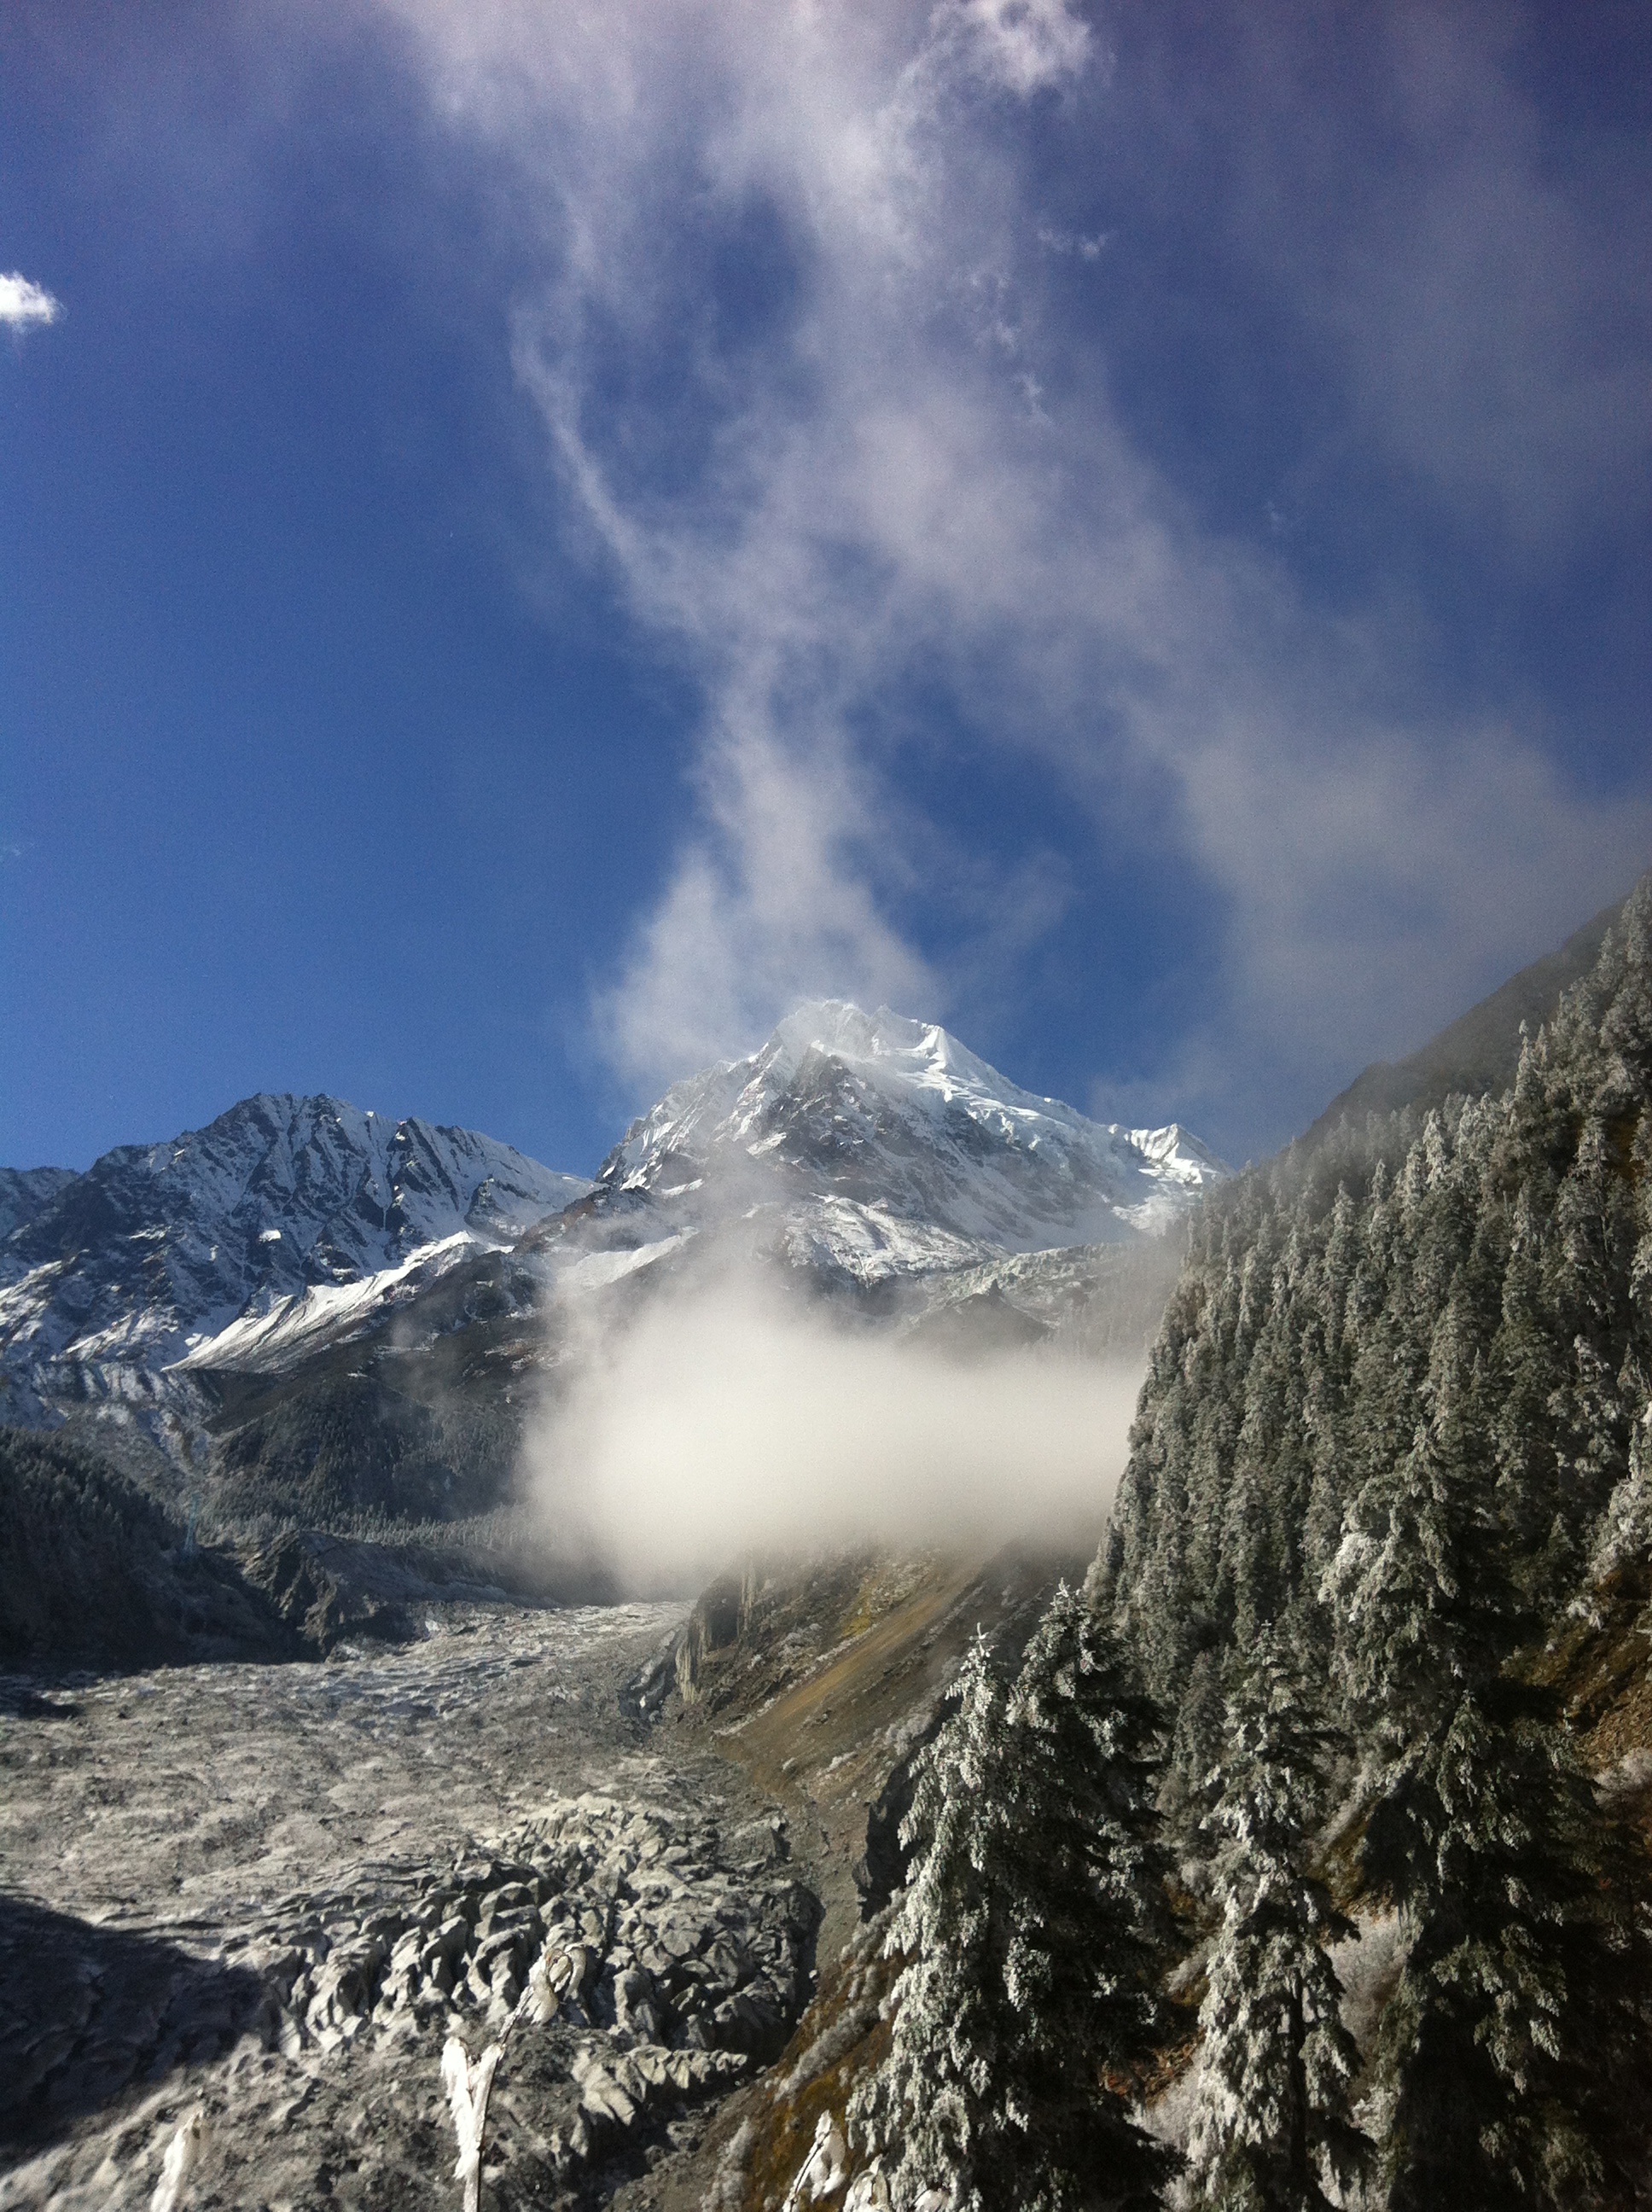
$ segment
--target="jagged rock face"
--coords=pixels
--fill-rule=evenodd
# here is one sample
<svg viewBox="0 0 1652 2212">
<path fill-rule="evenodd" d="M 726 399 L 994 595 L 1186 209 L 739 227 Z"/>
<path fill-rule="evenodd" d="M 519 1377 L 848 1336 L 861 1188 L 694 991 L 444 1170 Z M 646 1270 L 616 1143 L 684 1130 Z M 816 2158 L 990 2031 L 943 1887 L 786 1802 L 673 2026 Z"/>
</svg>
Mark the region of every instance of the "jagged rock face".
<svg viewBox="0 0 1652 2212">
<path fill-rule="evenodd" d="M 73 1170 L 48 1167 L 29 1170 L 0 1169 L 0 1240 L 9 1236 L 18 1226 L 33 1219 L 76 1178 Z"/>
<path fill-rule="evenodd" d="M 329 1097 L 258 1096 L 165 1145 L 118 1147 L 52 1193 L 0 1243 L 0 1348 L 9 1364 L 61 1361 L 129 1363 L 154 1370 L 176 1360 L 235 1322 L 255 1323 L 281 1303 L 310 1292 L 334 1294 L 442 1247 L 456 1260 L 481 1247 L 504 1245 L 589 1187 L 477 1133 L 411 1119 L 394 1122 Z"/>
<path fill-rule="evenodd" d="M 938 1026 L 827 1000 L 799 1009 L 752 1059 L 714 1068 L 677 1085 L 629 1132 L 599 1170 L 598 1189 L 695 1201 L 695 1212 L 771 1202 L 785 1208 L 798 1234 L 838 1246 L 869 1227 L 912 1226 L 940 1239 L 1016 1252 L 1122 1240 L 1165 1229 L 1228 1171 L 1210 1151 L 1176 1126 L 1142 1131 L 1096 1123 L 1060 1102 L 1023 1091 Z"/>
</svg>

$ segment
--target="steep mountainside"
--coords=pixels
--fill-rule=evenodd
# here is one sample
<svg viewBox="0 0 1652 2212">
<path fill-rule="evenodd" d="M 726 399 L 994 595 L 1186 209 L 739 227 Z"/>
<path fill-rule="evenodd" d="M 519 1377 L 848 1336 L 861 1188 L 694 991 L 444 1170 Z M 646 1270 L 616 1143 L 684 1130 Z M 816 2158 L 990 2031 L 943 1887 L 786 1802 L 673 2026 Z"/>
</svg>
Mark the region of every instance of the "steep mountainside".
<svg viewBox="0 0 1652 2212">
<path fill-rule="evenodd" d="M 0 1240 L 9 1237 L 15 1229 L 33 1218 L 76 1179 L 73 1170 L 47 1167 L 29 1170 L 0 1169 Z"/>
<path fill-rule="evenodd" d="M 1108 1552 L 1107 1578 L 1151 1655 L 1159 1689 L 1179 1696 L 1206 1658 L 1284 1614 L 1305 1642 L 1328 1653 L 1349 1628 L 1337 1592 L 1382 1516 L 1396 1466 L 1450 1400 L 1472 1430 L 1488 1542 L 1506 1540 L 1535 1618 L 1552 1622 L 1608 1571 L 1644 1572 L 1652 1540 L 1652 1458 L 1647 1445 L 1652 1328 L 1646 1302 L 1652 1230 L 1652 878 L 1631 899 L 1594 964 L 1523 1052 L 1507 1090 L 1350 1126 L 1236 1179 L 1205 1212 L 1155 1348 Z"/>
<path fill-rule="evenodd" d="M 119 1474 L 102 1455 L 89 1454 L 68 1440 L 0 1427 L 0 1667 L 15 1668 L 40 1655 L 56 1665 L 134 1666 L 177 1660 L 289 1657 L 300 1647 L 261 1592 L 247 1586 L 233 1560 L 179 1543 L 183 1532 L 149 1497 Z"/>
<path fill-rule="evenodd" d="M 1310 1146 L 1330 1136 L 1345 1119 L 1359 1125 L 1371 1114 L 1386 1115 L 1410 1106 L 1438 1106 L 1452 1093 L 1474 1096 L 1503 1090 L 1513 1079 L 1520 1060 L 1521 1024 L 1534 1032 L 1553 1018 L 1563 993 L 1594 968 L 1607 930 L 1623 914 L 1623 902 L 1603 909 L 1552 952 L 1524 969 L 1413 1053 L 1397 1062 L 1374 1062 L 1337 1097 L 1305 1133 L 1301 1142 Z"/>
<path fill-rule="evenodd" d="M 0 1357 L 12 1368 L 62 1363 L 125 1363 L 155 1370 L 177 1361 L 232 1325 L 253 1323 L 307 1291 L 344 1297 L 365 1279 L 422 1259 L 431 1273 L 479 1248 L 504 1246 L 588 1187 L 483 1135 L 411 1119 L 395 1122 L 332 1098 L 259 1096 L 240 1103 L 209 1126 L 158 1146 L 119 1147 L 54 1190 L 0 1243 Z"/>
</svg>

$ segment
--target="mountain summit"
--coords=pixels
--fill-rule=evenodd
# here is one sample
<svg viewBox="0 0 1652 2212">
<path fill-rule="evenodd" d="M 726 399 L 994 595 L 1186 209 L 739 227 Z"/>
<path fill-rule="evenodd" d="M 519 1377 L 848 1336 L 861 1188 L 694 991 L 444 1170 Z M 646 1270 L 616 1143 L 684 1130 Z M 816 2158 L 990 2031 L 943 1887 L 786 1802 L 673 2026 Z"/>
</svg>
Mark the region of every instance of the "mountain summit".
<svg viewBox="0 0 1652 2212">
<path fill-rule="evenodd" d="M 642 1194 L 707 1217 L 774 1205 L 841 1257 L 881 1253 L 896 1273 L 915 1238 L 914 1261 L 933 1265 L 936 1238 L 1009 1253 L 1123 1241 L 1163 1231 L 1229 1170 L 1211 1151 L 1178 1127 L 1133 1130 L 1092 1121 L 1063 1103 L 1020 1089 L 936 1024 L 911 1020 L 881 1007 L 872 1016 L 845 1000 L 807 1003 L 782 1022 L 756 1054 L 710 1068 L 673 1086 L 650 1112 L 636 1121 L 598 1170 L 598 1194 Z"/>
<path fill-rule="evenodd" d="M 644 1242 L 727 1229 L 815 1276 L 867 1285 L 977 1266 L 1008 1255 L 1140 1241 L 1169 1230 L 1228 1169 L 1181 1128 L 1119 1128 L 1017 1086 L 933 1022 L 913 1022 L 884 1006 L 870 1015 L 844 1000 L 817 1000 L 787 1017 L 760 1051 L 689 1076 L 633 1125 L 599 1169 L 591 1205 L 598 1217 L 629 1217 Z"/>
<path fill-rule="evenodd" d="M 667 1288 L 689 1298 L 724 1265 L 755 1262 L 880 1327 L 929 1328 L 967 1345 L 1075 1334 L 1095 1350 L 1134 1349 L 1157 1315 L 1178 1254 L 1158 1234 L 1190 1213 L 1226 1168 L 1181 1128 L 1123 1129 L 1019 1088 L 937 1024 L 828 1000 L 799 1007 L 756 1053 L 680 1081 L 630 1127 L 592 1184 L 552 1170 L 477 1133 L 368 1114 L 331 1097 L 257 1096 L 167 1144 L 118 1147 L 80 1176 L 37 1171 L 0 1185 L 15 1224 L 0 1238 L 0 1407 L 12 1420 L 51 1424 L 91 1405 L 131 1408 L 169 1451 L 228 1419 L 227 1378 L 270 1377 L 266 1429 L 233 1448 L 287 1485 L 344 1437 L 351 1466 L 416 1449 L 442 1472 L 416 1490 L 423 1502 L 494 1494 L 509 1469 L 513 1377 L 555 1367 L 575 1305 L 598 1334 Z M 437 1411 L 408 1412 L 426 1371 Z"/>
<path fill-rule="evenodd" d="M 394 1121 L 331 1097 L 261 1094 L 240 1102 L 206 1127 L 158 1145 L 121 1146 L 102 1156 L 85 1174 L 35 1184 L 27 1194 L 39 1200 L 0 1243 L 0 1348 L 12 1365 L 61 1360 L 164 1366 L 225 1329 L 309 1292 L 355 1286 L 440 1246 L 455 1260 L 478 1248 L 501 1248 L 590 1187 L 486 1136 L 413 1118 Z"/>
</svg>

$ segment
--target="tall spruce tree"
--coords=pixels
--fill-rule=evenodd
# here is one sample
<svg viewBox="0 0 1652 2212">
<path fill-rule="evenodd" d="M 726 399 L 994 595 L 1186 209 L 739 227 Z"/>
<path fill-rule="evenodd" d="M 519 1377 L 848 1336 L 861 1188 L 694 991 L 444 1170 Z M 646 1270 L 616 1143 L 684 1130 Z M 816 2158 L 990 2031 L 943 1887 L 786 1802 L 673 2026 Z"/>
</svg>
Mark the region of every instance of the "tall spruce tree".
<svg viewBox="0 0 1652 2212">
<path fill-rule="evenodd" d="M 1002 2052 L 1013 2027 L 1003 1972 L 1005 1937 L 1003 1899 L 1015 1844 L 1008 1798 L 1004 1681 L 987 1638 L 977 1632 L 952 1692 L 956 1708 L 914 1764 L 913 1804 L 900 1830 L 902 1844 L 918 1846 L 885 1942 L 885 1954 L 907 1956 L 893 1991 L 895 2018 L 890 2049 L 884 2065 L 856 2090 L 847 2112 L 852 2131 L 882 2154 L 895 2203 L 908 2205 L 929 2188 L 951 2192 L 958 2212 L 987 2212 L 980 2178 L 995 2164 L 993 2138 L 1002 2127 Z"/>
<path fill-rule="evenodd" d="M 1652 2057 L 1652 1960 L 1643 1915 L 1643 1867 L 1613 1833 L 1547 1697 L 1509 1665 L 1531 1627 L 1509 1567 L 1507 1536 L 1497 1520 L 1486 1374 L 1462 1310 L 1454 1299 L 1437 1328 L 1424 1399 L 1428 1413 L 1408 1455 L 1364 1508 L 1364 1528 L 1344 1557 L 1347 1681 L 1385 1763 L 1362 1850 L 1370 1888 L 1400 1907 L 1410 1941 L 1399 1987 L 1385 2014 L 1382 2041 L 1392 2106 L 1382 2172 L 1388 2212 L 1477 2212 L 1521 2203 L 1547 2212 L 1638 2202 L 1649 2142 L 1643 2087 Z"/>
<path fill-rule="evenodd" d="M 949 2190 L 961 2212 L 1120 2212 L 1156 2205 L 1176 2160 L 1131 2118 L 1130 2087 L 1151 2058 L 1159 2023 L 1158 1984 L 1172 1949 L 1165 1863 L 1152 1802 L 1162 1735 L 1158 1711 L 1133 1686 L 1121 1648 L 1079 1597 L 1062 1587 L 1029 1644 L 1019 1678 L 1006 1699 L 984 1641 L 973 1645 L 957 1686 L 958 1709 L 920 1761 L 914 1804 L 902 1835 L 921 1846 L 887 1943 L 908 1959 L 895 1988 L 896 2020 L 889 2059 L 850 2105 L 856 2133 L 885 2154 L 897 2203 L 930 2186 Z"/>
<path fill-rule="evenodd" d="M 1176 2161 L 1132 2119 L 1128 2091 L 1152 2060 L 1163 2022 L 1160 1984 L 1174 1952 L 1176 1932 L 1168 1902 L 1169 1858 L 1159 1839 L 1155 1800 L 1164 1739 L 1160 1710 L 1139 1691 L 1122 1646 L 1082 1598 L 1062 1583 L 1029 1644 L 1008 1707 L 1018 1856 L 1005 1974 L 1017 2025 L 1006 2071 L 1006 2161 L 995 2175 L 996 2201 L 1042 2212 L 1155 2204 Z"/>
<path fill-rule="evenodd" d="M 1367 2165 L 1372 2146 L 1351 2120 L 1351 2094 L 1359 2055 L 1340 2018 L 1341 1988 L 1327 1946 L 1356 1931 L 1308 1867 L 1313 1834 L 1324 1813 L 1325 1762 L 1340 1739 L 1315 1717 L 1299 1666 L 1272 1629 L 1235 1666 L 1215 1803 L 1206 1823 L 1218 1837 L 1212 1894 L 1223 1917 L 1207 1965 L 1207 1992 L 1199 2016 L 1204 2040 L 1187 2153 L 1193 2200 L 1215 2212 L 1333 2212 L 1327 2183 L 1345 2187 Z"/>
</svg>

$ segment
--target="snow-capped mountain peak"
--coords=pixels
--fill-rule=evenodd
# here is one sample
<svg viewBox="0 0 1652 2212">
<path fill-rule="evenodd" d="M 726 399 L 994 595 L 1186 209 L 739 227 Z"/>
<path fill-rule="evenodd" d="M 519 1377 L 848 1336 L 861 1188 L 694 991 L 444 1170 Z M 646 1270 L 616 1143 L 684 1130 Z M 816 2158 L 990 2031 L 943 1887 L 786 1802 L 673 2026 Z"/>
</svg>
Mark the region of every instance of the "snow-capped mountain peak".
<svg viewBox="0 0 1652 2212">
<path fill-rule="evenodd" d="M 10 1360 L 134 1360 L 154 1368 L 185 1354 L 228 1328 L 321 1287 L 357 1284 L 436 1247 L 456 1261 L 465 1250 L 506 1244 L 590 1188 L 584 1181 L 546 1168 L 497 1140 L 460 1128 L 380 1115 L 331 1097 L 261 1093 L 242 1101 L 205 1127 L 160 1144 L 118 1147 L 61 1187 L 0 1242 L 0 1343 Z"/>
<path fill-rule="evenodd" d="M 517 1246 L 520 1269 L 562 1296 L 615 1291 L 664 1261 L 672 1274 L 735 1249 L 779 1261 L 820 1287 L 870 1290 L 1002 1267 L 1014 1256 L 1131 1241 L 1169 1229 L 1226 1169 L 1179 1126 L 1136 1131 L 1094 1121 L 1063 1102 L 1022 1090 L 938 1024 L 828 999 L 799 1006 L 757 1052 L 680 1081 L 631 1127 L 591 1187 L 475 1133 L 374 1114 L 329 1096 L 258 1095 L 167 1143 L 118 1148 L 82 1176 L 14 1177 L 8 1191 L 22 1218 L 0 1241 L 0 1367 L 45 1396 L 77 1390 L 94 1368 L 111 1389 L 133 1370 L 270 1368 L 377 1328 L 483 1249 Z"/>
<path fill-rule="evenodd" d="M 823 1000 L 799 1007 L 749 1059 L 720 1064 L 678 1084 L 633 1126 L 598 1172 L 598 1188 L 676 1198 L 695 1192 L 695 1212 L 725 1212 L 736 1194 L 749 1204 L 778 1203 L 793 1217 L 817 1215 L 819 1233 L 841 1242 L 845 1206 L 999 1249 L 1025 1250 L 1123 1239 L 1163 1229 L 1227 1170 L 1207 1148 L 1178 1127 L 1136 1131 L 1095 1122 L 1062 1102 L 1023 1091 L 937 1024 L 907 1018 L 884 1006 L 870 1016 L 851 1002 Z"/>
<path fill-rule="evenodd" d="M 884 1085 L 935 1093 L 943 1101 L 959 1096 L 1005 1096 L 1031 1103 L 1030 1095 L 1020 1091 L 939 1025 L 901 1017 L 884 1006 L 870 1017 L 850 1001 L 823 1000 L 805 1004 L 779 1025 L 765 1052 L 773 1054 L 777 1066 L 789 1058 L 793 1072 L 811 1050 L 835 1059 Z"/>
</svg>

